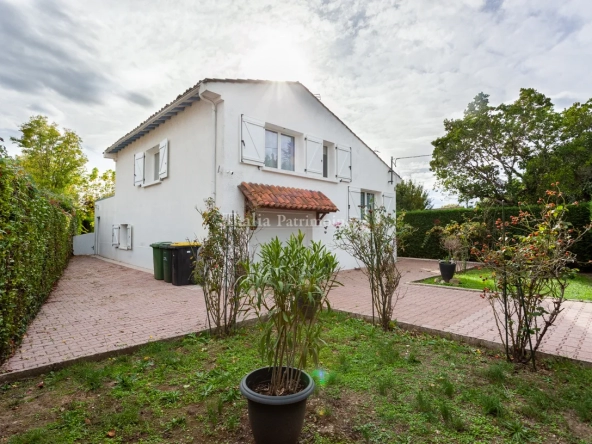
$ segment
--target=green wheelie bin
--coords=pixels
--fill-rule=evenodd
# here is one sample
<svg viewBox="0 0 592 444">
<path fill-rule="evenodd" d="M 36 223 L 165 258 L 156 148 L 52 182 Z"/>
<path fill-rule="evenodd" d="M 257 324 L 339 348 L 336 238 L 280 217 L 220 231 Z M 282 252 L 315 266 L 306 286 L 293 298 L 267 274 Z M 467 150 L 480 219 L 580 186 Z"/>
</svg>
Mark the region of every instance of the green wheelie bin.
<svg viewBox="0 0 592 444">
<path fill-rule="evenodd" d="M 149 245 L 153 248 L 153 258 L 154 278 L 158 280 L 164 280 L 163 269 L 163 254 L 164 250 L 163 245 L 171 244 L 171 242 L 158 242 Z"/>
</svg>

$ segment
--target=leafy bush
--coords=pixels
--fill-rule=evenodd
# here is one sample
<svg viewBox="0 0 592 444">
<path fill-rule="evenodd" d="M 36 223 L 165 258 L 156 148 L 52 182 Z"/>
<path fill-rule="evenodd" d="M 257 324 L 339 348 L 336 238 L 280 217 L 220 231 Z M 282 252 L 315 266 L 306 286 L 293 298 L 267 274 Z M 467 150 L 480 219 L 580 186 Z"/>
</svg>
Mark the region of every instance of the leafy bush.
<svg viewBox="0 0 592 444">
<path fill-rule="evenodd" d="M 77 221 L 70 207 L 71 203 L 53 195 L 38 190 L 21 169 L 9 158 L 0 158 L 0 362 L 6 359 L 16 347 L 24 334 L 28 324 L 32 320 L 66 266 L 72 251 L 72 237 L 77 229 Z"/>
<path fill-rule="evenodd" d="M 453 222 L 461 223 L 468 219 L 481 220 L 485 219 L 492 232 L 495 228 L 495 222 L 498 218 L 502 218 L 502 207 L 488 208 L 484 218 L 483 210 L 461 208 L 418 211 L 408 211 L 405 216 L 405 223 L 411 225 L 416 229 L 405 242 L 405 250 L 397 252 L 401 256 L 417 258 L 440 259 L 446 257 L 446 251 L 441 248 L 439 236 L 433 235 L 426 237 L 426 233 L 433 230 L 435 226 L 445 226 Z M 574 228 L 580 229 L 589 224 L 592 219 L 592 202 L 578 205 L 569 205 L 565 221 L 572 224 Z M 584 269 L 588 261 L 592 260 L 592 232 L 588 232 L 571 250 L 576 256 L 577 264 L 580 269 Z M 505 207 L 504 211 L 506 220 L 510 222 L 511 216 L 519 215 L 520 207 Z M 533 214 L 540 212 L 541 207 L 531 205 L 530 210 Z"/>
</svg>

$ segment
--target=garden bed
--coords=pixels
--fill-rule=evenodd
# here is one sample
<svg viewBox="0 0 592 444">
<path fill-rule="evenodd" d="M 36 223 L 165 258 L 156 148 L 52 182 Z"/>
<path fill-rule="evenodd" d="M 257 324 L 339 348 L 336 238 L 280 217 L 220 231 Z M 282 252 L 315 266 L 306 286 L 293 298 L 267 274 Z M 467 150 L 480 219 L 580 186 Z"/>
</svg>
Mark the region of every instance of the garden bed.
<svg viewBox="0 0 592 444">
<path fill-rule="evenodd" d="M 495 352 L 478 349 L 442 338 L 396 330 L 385 334 L 364 321 L 335 313 L 323 315 L 327 345 L 321 355 L 321 369 L 308 369 L 317 378 L 318 392 L 310 399 L 301 443 L 477 442 L 533 441 L 570 443 L 587 442 L 592 434 L 592 370 L 562 359 L 543 361 L 539 373 L 510 366 Z M 191 335 L 179 341 L 152 343 L 136 353 L 93 363 L 84 363 L 40 377 L 0 386 L 0 443 L 68 443 L 139 442 L 202 443 L 251 442 L 245 402 L 238 391 L 239 380 L 249 371 L 261 365 L 257 349 L 260 333 L 259 327 L 241 329 L 236 336 L 221 340 Z"/>
<path fill-rule="evenodd" d="M 482 290 L 485 288 L 493 289 L 494 285 L 491 275 L 491 271 L 484 268 L 471 268 L 464 272 L 456 273 L 453 280 L 449 283 L 442 282 L 440 275 L 417 281 L 417 283 L 467 289 Z M 578 273 L 569 283 L 565 293 L 565 298 L 573 300 L 592 301 L 592 274 L 586 273 Z"/>
</svg>

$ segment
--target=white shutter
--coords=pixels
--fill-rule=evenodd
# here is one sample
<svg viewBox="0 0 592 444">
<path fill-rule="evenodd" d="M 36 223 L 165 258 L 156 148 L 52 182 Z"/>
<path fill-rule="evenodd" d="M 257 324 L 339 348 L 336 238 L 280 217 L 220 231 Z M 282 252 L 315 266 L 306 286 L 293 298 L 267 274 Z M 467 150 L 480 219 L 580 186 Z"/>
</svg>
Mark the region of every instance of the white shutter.
<svg viewBox="0 0 592 444">
<path fill-rule="evenodd" d="M 132 250 L 132 225 L 127 224 L 127 250 Z"/>
<path fill-rule="evenodd" d="M 391 193 L 383 193 L 383 202 L 382 204 L 385 209 L 387 213 L 391 213 L 396 210 L 395 209 L 395 195 Z"/>
<path fill-rule="evenodd" d="M 348 187 L 348 219 L 357 218 L 355 219 L 360 219 L 361 217 L 360 204 L 361 206 L 361 190 L 358 188 Z"/>
<path fill-rule="evenodd" d="M 265 133 L 264 122 L 244 116 L 241 117 L 241 155 L 242 161 L 247 161 L 262 165 L 265 163 Z"/>
<path fill-rule="evenodd" d="M 112 246 L 118 247 L 120 242 L 119 241 L 119 237 L 120 227 L 117 225 L 112 225 Z"/>
<path fill-rule="evenodd" d="M 306 172 L 310 174 L 323 175 L 323 140 L 307 134 L 306 139 Z"/>
<path fill-rule="evenodd" d="M 136 153 L 134 156 L 134 186 L 141 186 L 144 182 L 144 167 L 145 153 Z"/>
<path fill-rule="evenodd" d="M 159 179 L 163 179 L 168 177 L 168 141 L 169 140 L 165 139 L 160 142 L 159 149 L 159 163 L 160 161 L 159 170 Z"/>
<path fill-rule="evenodd" d="M 337 172 L 336 177 L 339 179 L 350 181 L 352 180 L 351 161 L 351 148 L 338 145 L 336 148 L 336 161 L 337 165 L 336 172 Z"/>
</svg>

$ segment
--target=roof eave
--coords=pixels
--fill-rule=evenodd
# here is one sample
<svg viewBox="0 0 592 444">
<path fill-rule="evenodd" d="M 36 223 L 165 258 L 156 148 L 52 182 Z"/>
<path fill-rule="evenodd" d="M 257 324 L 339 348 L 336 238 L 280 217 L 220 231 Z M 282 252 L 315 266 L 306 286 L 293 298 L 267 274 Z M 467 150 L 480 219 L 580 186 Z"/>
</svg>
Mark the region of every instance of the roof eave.
<svg viewBox="0 0 592 444">
<path fill-rule="evenodd" d="M 200 100 L 199 92 L 201 82 L 192 88 L 165 107 L 160 111 L 156 113 L 140 125 L 117 141 L 104 151 L 103 156 L 106 158 L 114 158 L 116 153 L 148 133 L 176 115 L 195 102 Z"/>
</svg>

